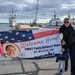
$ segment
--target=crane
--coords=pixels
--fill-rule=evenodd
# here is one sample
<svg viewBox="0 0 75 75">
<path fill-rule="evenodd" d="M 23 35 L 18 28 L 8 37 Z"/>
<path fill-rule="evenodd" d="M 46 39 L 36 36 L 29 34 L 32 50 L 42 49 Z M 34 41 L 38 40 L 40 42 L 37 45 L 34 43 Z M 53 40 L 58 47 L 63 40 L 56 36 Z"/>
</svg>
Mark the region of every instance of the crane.
<svg viewBox="0 0 75 75">
<path fill-rule="evenodd" d="M 36 11 L 35 18 L 35 22 L 37 22 L 37 18 L 38 10 L 38 6 L 39 0 L 37 0 Z"/>
<path fill-rule="evenodd" d="M 38 6 L 39 0 L 37 0 L 36 3 L 36 7 L 35 18 L 31 26 L 33 26 L 37 25 L 37 18 L 38 10 Z"/>
</svg>

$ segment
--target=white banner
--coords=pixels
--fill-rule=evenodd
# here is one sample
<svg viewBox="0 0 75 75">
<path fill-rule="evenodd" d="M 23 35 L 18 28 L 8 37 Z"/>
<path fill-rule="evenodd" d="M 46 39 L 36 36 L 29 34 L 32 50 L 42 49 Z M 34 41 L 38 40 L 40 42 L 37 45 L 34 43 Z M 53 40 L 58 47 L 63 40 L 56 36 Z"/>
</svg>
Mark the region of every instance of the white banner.
<svg viewBox="0 0 75 75">
<path fill-rule="evenodd" d="M 61 44 L 60 39 L 59 30 L 55 29 L 44 29 L 40 30 L 32 30 L 32 33 L 34 37 L 34 39 L 20 42 L 14 42 L 16 43 L 12 42 L 14 43 L 10 42 L 7 42 L 3 43 L 3 49 L 5 54 L 10 57 L 14 57 L 15 59 L 15 57 L 22 58 L 43 58 L 47 57 L 54 56 L 61 53 Z M 30 39 L 33 37 L 28 37 Z M 21 32 L 18 33 L 21 34 Z M 31 34 L 26 34 L 29 35 Z M 24 34 L 23 36 L 25 36 Z"/>
</svg>

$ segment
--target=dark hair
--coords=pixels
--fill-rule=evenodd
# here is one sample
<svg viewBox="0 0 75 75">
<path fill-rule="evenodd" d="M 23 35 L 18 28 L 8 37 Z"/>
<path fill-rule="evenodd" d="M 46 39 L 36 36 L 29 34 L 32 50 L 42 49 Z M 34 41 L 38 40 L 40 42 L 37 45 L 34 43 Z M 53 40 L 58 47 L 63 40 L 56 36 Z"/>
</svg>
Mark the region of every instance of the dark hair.
<svg viewBox="0 0 75 75">
<path fill-rule="evenodd" d="M 66 41 L 65 39 L 62 39 L 61 42 L 63 41 L 67 42 Z"/>
<path fill-rule="evenodd" d="M 7 45 L 6 48 L 6 52 L 7 50 L 7 48 L 10 46 L 14 48 L 15 50 L 15 47 L 11 45 Z"/>
</svg>

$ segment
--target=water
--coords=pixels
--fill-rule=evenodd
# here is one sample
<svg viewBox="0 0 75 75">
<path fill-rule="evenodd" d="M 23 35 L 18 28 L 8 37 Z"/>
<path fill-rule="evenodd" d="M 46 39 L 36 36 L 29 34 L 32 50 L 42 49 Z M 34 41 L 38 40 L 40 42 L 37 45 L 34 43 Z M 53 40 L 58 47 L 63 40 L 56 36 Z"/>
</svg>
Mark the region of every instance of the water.
<svg viewBox="0 0 75 75">
<path fill-rule="evenodd" d="M 10 28 L 8 23 L 0 23 L 0 31 L 5 31 L 12 30 L 12 28 L 11 26 Z"/>
</svg>

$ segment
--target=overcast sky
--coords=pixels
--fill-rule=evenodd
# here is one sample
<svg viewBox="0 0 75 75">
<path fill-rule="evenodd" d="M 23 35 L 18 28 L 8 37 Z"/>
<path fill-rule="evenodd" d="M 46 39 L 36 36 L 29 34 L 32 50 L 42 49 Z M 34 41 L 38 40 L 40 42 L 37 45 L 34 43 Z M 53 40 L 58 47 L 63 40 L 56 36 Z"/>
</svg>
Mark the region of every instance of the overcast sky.
<svg viewBox="0 0 75 75">
<path fill-rule="evenodd" d="M 0 22 L 3 21 L 8 20 L 10 15 L 12 11 L 12 7 L 14 10 L 15 15 L 16 13 L 16 17 L 18 21 L 29 22 L 34 20 L 35 18 L 36 4 L 37 0 L 0 0 L 0 19 L 3 19 L 1 20 L 0 21 Z M 56 12 L 57 17 L 62 17 L 60 18 L 67 17 L 68 13 L 69 10 L 72 17 L 75 15 L 75 0 L 39 0 L 38 5 L 39 5 L 38 8 L 38 12 L 37 16 L 38 22 L 50 22 L 48 21 L 52 18 L 54 14 L 54 9 Z"/>
</svg>

